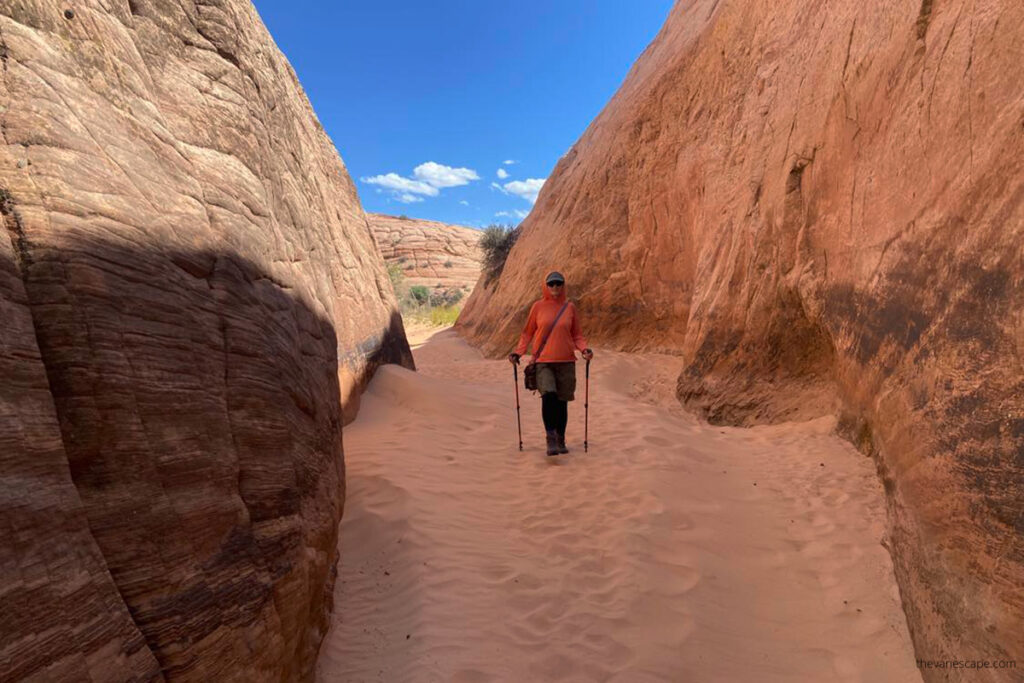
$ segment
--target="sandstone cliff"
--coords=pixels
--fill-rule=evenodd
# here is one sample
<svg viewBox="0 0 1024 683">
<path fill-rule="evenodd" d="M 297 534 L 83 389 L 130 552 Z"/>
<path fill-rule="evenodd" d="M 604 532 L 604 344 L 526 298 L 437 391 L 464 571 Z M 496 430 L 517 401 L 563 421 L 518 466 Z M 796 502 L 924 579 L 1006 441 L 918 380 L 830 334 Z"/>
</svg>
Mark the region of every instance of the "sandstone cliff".
<svg viewBox="0 0 1024 683">
<path fill-rule="evenodd" d="M 344 488 L 340 426 L 355 411 L 360 387 L 380 362 L 412 363 L 389 282 L 346 168 L 320 126 L 295 77 L 249 3 L 238 0 L 88 0 L 71 4 L 33 0 L 0 6 L 0 203 L 5 229 L 0 250 L 0 454 L 2 539 L 0 543 L 0 679 L 59 680 L 299 680 L 308 678 L 327 622 Z"/>
<path fill-rule="evenodd" d="M 434 289 L 457 288 L 469 293 L 475 285 L 481 272 L 482 254 L 478 244 L 482 232 L 467 227 L 413 218 L 406 218 L 370 213 L 367 217 L 383 257 L 388 264 L 396 264 L 401 268 L 406 281 L 409 285 L 422 285 Z"/>
<path fill-rule="evenodd" d="M 714 422 L 746 424 L 840 412 L 844 431 L 875 459 L 889 495 L 892 551 L 918 656 L 934 659 L 1024 659 L 1024 304 L 1024 95 L 1018 66 L 1024 59 L 1024 5 L 1004 0 L 807 3 L 794 2 L 693 0 L 677 2 L 660 34 L 635 64 L 624 85 L 552 172 L 495 287 L 475 292 L 460 318 L 460 331 L 495 356 L 510 350 L 546 270 L 563 270 L 582 309 L 585 332 L 598 345 L 677 352 L 685 368 L 679 378 L 678 397 Z"/>
</svg>

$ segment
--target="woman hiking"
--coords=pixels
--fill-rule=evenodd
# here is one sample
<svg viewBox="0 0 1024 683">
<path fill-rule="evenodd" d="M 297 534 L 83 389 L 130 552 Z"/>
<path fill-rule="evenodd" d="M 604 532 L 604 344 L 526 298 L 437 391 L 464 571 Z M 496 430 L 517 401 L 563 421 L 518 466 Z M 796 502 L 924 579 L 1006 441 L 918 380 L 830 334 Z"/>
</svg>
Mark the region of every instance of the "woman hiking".
<svg viewBox="0 0 1024 683">
<path fill-rule="evenodd" d="M 528 318 L 515 351 L 507 356 L 512 364 L 517 364 L 531 342 L 534 356 L 530 363 L 537 363 L 536 382 L 542 397 L 542 416 L 546 432 L 547 456 L 570 452 L 565 443 L 565 432 L 568 419 L 567 402 L 574 400 L 576 350 L 581 350 L 583 359 L 589 361 L 593 356 L 582 333 L 577 310 L 573 303 L 567 301 L 564 275 L 554 270 L 544 280 L 543 297 L 532 305 Z"/>
</svg>

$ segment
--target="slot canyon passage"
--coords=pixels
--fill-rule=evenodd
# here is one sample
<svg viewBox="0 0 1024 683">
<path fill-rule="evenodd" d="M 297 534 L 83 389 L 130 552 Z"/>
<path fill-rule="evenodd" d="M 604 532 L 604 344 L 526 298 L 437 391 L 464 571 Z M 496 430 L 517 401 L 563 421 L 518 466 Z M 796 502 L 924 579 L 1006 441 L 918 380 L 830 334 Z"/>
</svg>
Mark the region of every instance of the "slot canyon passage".
<svg viewBox="0 0 1024 683">
<path fill-rule="evenodd" d="M 1024 3 L 1008 0 L 831 1 L 681 0 L 606 106 L 551 170 L 502 265 L 477 280 L 453 328 L 427 330 L 404 321 L 385 253 L 438 290 L 469 288 L 479 259 L 463 227 L 366 212 L 348 170 L 252 4 L 244 0 L 0 0 L 0 681 L 790 681 L 1022 681 L 1024 662 L 1024 203 Z M 544 458 L 538 401 L 520 388 L 525 452 L 517 450 L 511 366 L 505 360 L 549 269 L 563 271 L 593 347 L 589 453 L 581 453 L 583 376 L 570 410 L 569 455 Z M 916 661 L 1015 661 L 1017 669 L 933 669 Z M 442 257 L 431 236 L 443 228 L 451 253 Z"/>
<path fill-rule="evenodd" d="M 545 459 L 538 398 L 522 391 L 524 452 L 518 452 L 511 367 L 506 360 L 488 360 L 451 330 L 409 328 L 417 372 L 390 366 L 379 369 L 364 395 L 359 417 L 346 428 L 347 500 L 339 538 L 340 557 L 333 622 L 320 651 L 318 681 L 920 681 L 888 553 L 880 543 L 886 526 L 884 495 L 871 460 L 834 435 L 832 418 L 747 429 L 703 424 L 680 407 L 673 393 L 681 362 L 678 357 L 597 350 L 592 366 L 588 453 L 583 452 L 583 385 L 570 405 L 569 454 Z"/>
</svg>

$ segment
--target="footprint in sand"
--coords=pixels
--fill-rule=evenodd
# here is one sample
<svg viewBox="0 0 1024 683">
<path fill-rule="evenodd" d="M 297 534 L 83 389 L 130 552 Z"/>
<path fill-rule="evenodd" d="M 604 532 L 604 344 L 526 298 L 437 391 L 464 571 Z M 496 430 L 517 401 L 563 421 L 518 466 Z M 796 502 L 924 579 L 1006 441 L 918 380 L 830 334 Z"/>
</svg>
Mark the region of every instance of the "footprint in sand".
<svg viewBox="0 0 1024 683">
<path fill-rule="evenodd" d="M 669 447 L 675 445 L 671 440 L 659 436 L 653 435 L 645 435 L 643 438 L 644 441 L 653 445 L 661 447 Z"/>
<path fill-rule="evenodd" d="M 489 683 L 495 681 L 495 677 L 475 669 L 463 669 L 454 673 L 451 679 L 453 683 Z"/>
</svg>

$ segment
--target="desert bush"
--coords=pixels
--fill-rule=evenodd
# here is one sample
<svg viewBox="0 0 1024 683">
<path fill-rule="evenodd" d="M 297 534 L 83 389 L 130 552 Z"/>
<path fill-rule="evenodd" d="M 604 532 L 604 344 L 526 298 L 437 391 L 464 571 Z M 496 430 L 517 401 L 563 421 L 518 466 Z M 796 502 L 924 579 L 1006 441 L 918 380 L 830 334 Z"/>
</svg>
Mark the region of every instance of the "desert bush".
<svg viewBox="0 0 1024 683">
<path fill-rule="evenodd" d="M 394 291 L 398 292 L 405 279 L 400 266 L 397 264 L 388 264 L 387 269 L 388 275 L 393 287 Z"/>
<path fill-rule="evenodd" d="M 464 292 L 458 287 L 443 288 L 435 289 L 430 293 L 429 302 L 430 307 L 438 307 L 453 306 L 459 303 L 464 297 Z"/>
<path fill-rule="evenodd" d="M 417 285 L 410 287 L 409 292 L 412 298 L 415 300 L 416 304 L 421 306 L 428 303 L 430 295 L 429 289 L 425 286 L 421 285 Z"/>
<path fill-rule="evenodd" d="M 402 270 L 398 264 L 387 264 L 387 273 L 392 286 L 393 291 L 400 306 L 403 299 L 408 296 L 408 285 Z"/>
<path fill-rule="evenodd" d="M 451 259 L 444 261 L 443 267 L 449 269 L 453 267 L 453 263 Z"/>
<path fill-rule="evenodd" d="M 483 230 L 480 240 L 479 245 L 483 253 L 483 268 L 485 275 L 485 285 L 488 285 L 501 274 L 507 257 L 519 235 L 519 228 L 508 225 L 492 224 Z"/>
<path fill-rule="evenodd" d="M 429 321 L 432 325 L 443 326 L 453 325 L 456 321 L 460 312 L 459 308 L 452 306 L 443 306 L 445 307 L 431 308 L 429 316 Z"/>
<path fill-rule="evenodd" d="M 399 300 L 400 307 L 403 317 L 407 321 L 436 326 L 449 326 L 454 324 L 463 308 L 460 304 L 464 294 L 457 288 L 453 288 L 432 292 L 422 285 L 406 288 L 404 297 Z M 422 298 L 426 292 L 428 292 L 425 302 Z"/>
</svg>

